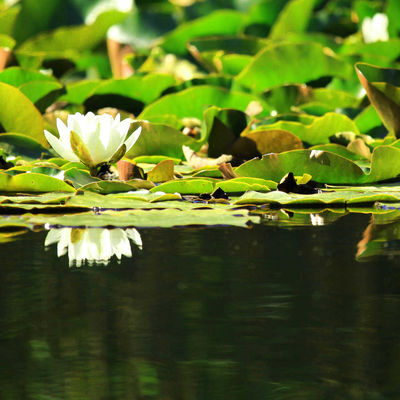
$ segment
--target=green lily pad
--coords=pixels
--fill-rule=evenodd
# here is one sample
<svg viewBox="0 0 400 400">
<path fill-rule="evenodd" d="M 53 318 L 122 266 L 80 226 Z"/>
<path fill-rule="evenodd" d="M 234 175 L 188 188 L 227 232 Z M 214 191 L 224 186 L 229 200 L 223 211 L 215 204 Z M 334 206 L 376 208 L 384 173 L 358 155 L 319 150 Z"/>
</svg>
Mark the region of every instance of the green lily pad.
<svg viewBox="0 0 400 400">
<path fill-rule="evenodd" d="M 272 27 L 271 32 L 269 37 L 272 39 L 276 39 L 285 38 L 288 33 L 300 33 L 306 30 L 312 15 L 313 9 L 316 2 L 315 0 L 290 0 L 285 6 L 279 15 L 278 19 Z"/>
<path fill-rule="evenodd" d="M 277 183 L 270 180 L 266 180 L 257 178 L 236 178 L 227 180 L 217 183 L 215 187 L 220 188 L 227 193 L 237 193 L 249 191 L 268 192 L 277 188 Z"/>
<path fill-rule="evenodd" d="M 7 133 L 5 134 L 0 134 L 0 148 L 4 149 L 8 154 L 19 156 L 27 161 L 31 161 L 42 158 L 44 156 L 49 156 L 50 154 L 46 148 L 40 143 L 34 139 L 22 134 L 16 133 Z"/>
<path fill-rule="evenodd" d="M 233 35 L 239 32 L 240 26 L 243 20 L 243 16 L 240 12 L 232 10 L 219 10 L 208 15 L 180 25 L 176 29 L 165 36 L 161 45 L 166 52 L 173 53 L 179 55 L 185 55 L 187 51 L 187 43 L 193 39 L 206 36 L 219 35 Z"/>
<path fill-rule="evenodd" d="M 29 99 L 18 89 L 10 85 L 0 82 L 0 124 L 9 132 L 14 132 L 23 134 L 35 140 L 45 147 L 49 147 L 44 135 L 44 124 L 42 116 Z"/>
<path fill-rule="evenodd" d="M 106 194 L 120 192 L 125 192 L 138 190 L 143 189 L 149 189 L 154 188 L 154 184 L 151 182 L 143 180 L 134 180 L 125 182 L 119 181 L 101 181 L 90 183 L 81 187 L 78 191 L 89 191 L 102 194 Z"/>
<path fill-rule="evenodd" d="M 183 179 L 166 182 L 155 187 L 149 191 L 153 192 L 161 191 L 167 193 L 174 193 L 176 192 L 182 194 L 193 194 L 212 193 L 214 190 L 214 185 L 212 180 L 205 179 L 199 178 Z"/>
<path fill-rule="evenodd" d="M 184 145 L 191 147 L 196 143 L 194 139 L 185 135 L 180 131 L 172 127 L 160 124 L 150 123 L 143 121 L 139 121 L 133 124 L 133 129 L 137 129 L 138 125 L 142 127 L 141 133 L 135 144 L 127 154 L 125 157 L 132 158 L 140 156 L 162 155 L 164 156 L 182 159 L 184 157 L 182 147 Z"/>
<path fill-rule="evenodd" d="M 9 196 L 0 196 L 0 205 L 3 207 L 8 207 L 11 205 L 17 208 L 19 207 L 25 209 L 32 209 L 39 205 L 45 207 L 50 205 L 56 207 L 62 207 L 65 203 L 71 196 L 71 192 L 70 194 L 55 192 L 46 193 L 37 195 Z"/>
<path fill-rule="evenodd" d="M 333 153 L 353 161 L 357 161 L 363 158 L 360 156 L 349 150 L 349 149 L 342 145 L 334 143 L 330 143 L 328 144 L 316 145 L 311 147 L 310 150 L 316 150 L 327 151 L 331 153 Z"/>
<path fill-rule="evenodd" d="M 55 102 L 57 98 L 61 96 L 65 91 L 63 87 L 60 83 L 51 81 L 36 81 L 30 82 L 24 84 L 19 87 L 20 91 L 32 101 L 39 110 L 44 113 L 49 106 Z"/>
<path fill-rule="evenodd" d="M 174 179 L 174 162 L 171 160 L 163 160 L 155 166 L 152 170 L 148 172 L 147 179 L 155 183 L 165 182 Z"/>
<path fill-rule="evenodd" d="M 250 64 L 254 57 L 248 55 L 236 54 L 227 54 L 225 55 L 221 55 L 214 59 L 215 64 L 220 67 L 221 71 L 225 74 L 229 76 L 235 76 L 239 74 L 246 66 Z"/>
<path fill-rule="evenodd" d="M 14 67 L 9 67 L 0 72 L 0 82 L 6 83 L 13 86 L 18 88 L 22 85 L 32 82 L 40 81 L 57 82 L 55 78 L 52 76 L 32 69 L 28 69 L 20 67 L 12 66 Z"/>
<path fill-rule="evenodd" d="M 279 121 L 270 125 L 261 125 L 257 127 L 257 130 L 276 130 L 274 129 L 285 130 L 291 132 L 303 141 L 311 145 L 316 145 L 329 143 L 329 138 L 337 133 L 344 132 L 353 132 L 356 134 L 360 134 L 357 125 L 349 118 L 343 114 L 333 113 L 328 113 L 321 117 L 315 117 L 311 123 L 305 123 L 290 121 Z"/>
<path fill-rule="evenodd" d="M 37 173 L 22 173 L 11 177 L 9 174 L 0 172 L 0 192 L 24 192 L 28 193 L 47 192 L 75 192 L 74 188 L 61 180 L 53 177 Z"/>
<path fill-rule="evenodd" d="M 0 33 L 3 34 L 15 37 L 14 32 L 15 22 L 21 10 L 21 6 L 19 5 L 15 5 L 14 7 L 2 8 L 0 11 Z"/>
<path fill-rule="evenodd" d="M 358 76 L 367 93 L 371 103 L 375 108 L 388 130 L 393 133 L 399 138 L 400 134 L 400 70 L 398 69 L 381 68 L 363 63 L 358 63 L 355 67 Z"/>
<path fill-rule="evenodd" d="M 239 158 L 248 159 L 269 153 L 277 153 L 297 149 L 302 149 L 303 145 L 300 139 L 292 133 L 284 130 L 255 130 L 244 134 L 236 141 L 232 148 L 231 153 Z"/>
<path fill-rule="evenodd" d="M 103 195 L 93 192 L 80 192 L 80 195 L 72 196 L 66 201 L 66 207 L 75 207 L 91 209 L 93 208 L 105 210 L 106 209 L 120 210 L 129 209 L 162 209 L 171 208 L 183 210 L 190 210 L 195 208 L 199 208 L 199 204 L 181 201 L 181 197 L 179 194 L 171 193 L 157 192 L 153 193 L 140 191 L 136 192 L 125 192 Z M 208 208 L 218 208 L 223 209 L 232 208 L 228 205 L 207 205 Z M 201 206 L 204 207 L 203 203 Z"/>
<path fill-rule="evenodd" d="M 158 155 L 152 155 L 154 156 L 148 155 L 143 155 L 145 156 L 140 156 L 134 157 L 133 161 L 137 164 L 141 163 L 152 164 L 157 164 L 162 161 L 167 160 L 171 160 L 173 161 L 175 165 L 177 165 L 181 164 L 182 160 L 178 158 L 174 158 L 166 156 Z"/>
<path fill-rule="evenodd" d="M 259 51 L 267 44 L 267 40 L 254 37 L 238 36 L 222 36 L 218 37 L 211 37 L 195 39 L 188 43 L 188 48 L 191 54 L 210 71 L 216 72 L 221 70 L 221 65 L 224 73 L 236 75 L 247 63 L 251 61 L 251 56 L 256 54 Z"/>
<path fill-rule="evenodd" d="M 357 55 L 359 60 L 368 63 L 378 63 L 381 67 L 388 66 L 400 56 L 400 38 L 392 38 L 387 41 L 379 41 L 371 43 L 346 43 L 339 49 L 339 53 L 344 55 L 351 56 Z"/>
<path fill-rule="evenodd" d="M 81 51 L 92 48 L 100 42 L 104 37 L 109 27 L 119 22 L 125 18 L 126 14 L 116 11 L 108 11 L 99 15 L 95 22 L 90 25 L 74 26 L 62 27 L 50 32 L 41 33 L 26 40 L 16 49 L 16 54 L 20 62 L 25 63 L 24 56 L 37 57 L 40 61 L 44 58 L 67 58 L 78 55 Z"/>
<path fill-rule="evenodd" d="M 106 95 L 119 95 L 127 98 L 131 98 L 147 104 L 159 98 L 163 91 L 177 83 L 176 80 L 172 75 L 154 73 L 143 76 L 138 76 L 134 75 L 125 79 L 113 79 L 101 81 L 78 81 L 67 86 L 67 93 L 59 99 L 74 104 L 82 104 L 93 96 Z"/>
<path fill-rule="evenodd" d="M 260 97 L 246 93 L 231 91 L 224 88 L 204 85 L 192 87 L 177 93 L 166 95 L 145 108 L 139 116 L 140 119 L 152 120 L 156 116 L 160 122 L 160 116 L 168 119 L 168 115 L 172 114 L 181 119 L 187 117 L 202 119 L 204 109 L 211 105 L 222 108 L 229 108 L 244 111 L 253 100 L 259 102 L 264 112 L 270 112 L 269 107 Z"/>
<path fill-rule="evenodd" d="M 335 76 L 347 79 L 352 76 L 352 70 L 350 64 L 338 58 L 321 45 L 316 43 L 278 43 L 267 47 L 258 53 L 250 64 L 246 66 L 240 74 L 235 79 L 238 83 L 251 89 L 256 92 L 262 92 L 268 89 L 286 84 L 305 83 L 326 76 Z M 292 68 L 295 64 L 296 68 Z"/>
<path fill-rule="evenodd" d="M 64 176 L 64 180 L 72 183 L 74 187 L 78 189 L 89 184 L 94 183 L 100 182 L 100 179 L 94 177 L 90 175 L 89 171 L 82 169 L 70 166 L 69 168 L 65 170 Z"/>
<path fill-rule="evenodd" d="M 238 167 L 235 171 L 239 176 L 255 177 L 265 179 L 269 179 L 278 182 L 287 172 L 292 172 L 296 175 L 301 175 L 307 173 L 311 175 L 313 180 L 323 183 L 340 184 L 362 184 L 376 182 L 394 178 L 400 175 L 400 149 L 390 146 L 379 146 L 374 151 L 372 155 L 371 165 L 369 173 L 365 173 L 359 166 L 352 161 L 335 154 L 326 151 L 312 150 L 297 150 L 276 154 L 271 154 L 263 156 L 260 160 L 251 160 Z"/>
<path fill-rule="evenodd" d="M 361 133 L 366 134 L 375 128 L 382 126 L 382 122 L 375 108 L 371 105 L 362 110 L 356 117 L 354 120 L 358 128 Z"/>
</svg>

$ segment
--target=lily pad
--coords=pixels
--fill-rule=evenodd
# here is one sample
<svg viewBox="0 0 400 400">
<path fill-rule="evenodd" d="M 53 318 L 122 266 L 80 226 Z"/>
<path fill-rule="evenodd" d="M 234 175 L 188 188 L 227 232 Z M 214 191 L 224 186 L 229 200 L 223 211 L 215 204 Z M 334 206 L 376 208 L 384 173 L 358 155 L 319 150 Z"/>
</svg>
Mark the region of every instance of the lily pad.
<svg viewBox="0 0 400 400">
<path fill-rule="evenodd" d="M 302 141 L 292 133 L 284 130 L 255 130 L 244 134 L 236 141 L 231 150 L 232 154 L 239 158 L 248 159 L 269 153 L 278 153 L 291 150 L 302 149 L 303 147 Z"/>
<path fill-rule="evenodd" d="M 61 97 L 60 100 L 76 104 L 82 104 L 93 96 L 108 95 L 117 95 L 137 100 L 147 104 L 157 99 L 167 88 L 176 84 L 176 79 L 171 75 L 154 73 L 143 76 L 137 76 L 135 75 L 125 79 L 116 79 L 92 81 L 80 81 L 67 86 L 67 94 Z"/>
<path fill-rule="evenodd" d="M 257 178 L 233 178 L 235 179 L 225 180 L 216 184 L 216 188 L 220 188 L 226 193 L 237 193 L 249 191 L 266 192 L 276 189 L 277 183 L 270 180 L 266 180 Z"/>
<path fill-rule="evenodd" d="M 40 143 L 34 139 L 27 136 L 23 134 L 15 133 L 6 133 L 4 134 L 0 134 L 0 148 L 4 149 L 7 153 L 20 156 L 27 161 L 32 161 L 36 159 L 40 159 L 44 157 L 48 157 L 50 154 L 48 150 Z"/>
<path fill-rule="evenodd" d="M 374 151 L 372 155 L 371 165 L 369 173 L 365 173 L 358 165 L 351 161 L 338 155 L 326 151 L 314 150 L 297 150 L 276 154 L 271 154 L 263 156 L 260 160 L 251 160 L 242 165 L 235 170 L 236 174 L 241 176 L 256 177 L 264 179 L 269 179 L 278 182 L 287 172 L 292 172 L 296 175 L 301 175 L 307 173 L 311 175 L 313 180 L 323 183 L 340 184 L 362 184 L 376 182 L 394 178 L 400 175 L 400 149 L 389 146 L 379 146 Z"/>
<path fill-rule="evenodd" d="M 39 64 L 43 58 L 67 58 L 76 56 L 82 51 L 93 47 L 103 39 L 109 27 L 119 22 L 125 18 L 126 14 L 116 11 L 108 11 L 99 15 L 93 24 L 89 25 L 62 27 L 50 32 L 41 33 L 26 40 L 16 49 L 16 54 L 20 62 L 25 64 L 26 60 L 25 56 L 38 58 Z"/>
<path fill-rule="evenodd" d="M 166 182 L 155 187 L 149 191 L 153 192 L 161 191 L 167 193 L 174 193 L 176 192 L 182 194 L 193 194 L 212 193 L 214 190 L 214 186 L 213 181 L 209 179 L 195 178 L 189 179 L 183 179 Z"/>
<path fill-rule="evenodd" d="M 0 124 L 9 132 L 21 133 L 35 140 L 45 147 L 49 147 L 44 135 L 44 124 L 42 116 L 37 109 L 27 97 L 18 89 L 10 85 L 0 82 Z"/>
<path fill-rule="evenodd" d="M 219 10 L 208 15 L 180 25 L 180 26 L 170 33 L 165 36 L 163 40 L 162 47 L 165 51 L 179 55 L 185 55 L 187 51 L 187 43 L 192 39 L 206 36 L 219 35 L 232 35 L 238 33 L 243 20 L 243 16 L 240 12 L 232 10 Z"/>
<path fill-rule="evenodd" d="M 124 192 L 133 191 L 141 189 L 150 189 L 154 187 L 154 184 L 148 181 L 142 180 L 133 180 L 124 182 L 120 181 L 101 181 L 90 183 L 81 187 L 79 190 L 82 191 L 89 191 L 102 194 L 106 194 L 120 192 Z"/>
<path fill-rule="evenodd" d="M 11 177 L 9 174 L 0 172 L 0 192 L 24 192 L 28 193 L 47 192 L 75 192 L 74 188 L 61 180 L 53 177 L 37 173 L 22 173 Z"/>
<path fill-rule="evenodd" d="M 262 92 L 268 89 L 286 84 L 305 83 L 322 77 L 333 76 L 341 77 L 347 79 L 351 77 L 352 71 L 350 64 L 340 59 L 321 45 L 316 43 L 280 43 L 268 46 L 256 55 L 251 63 L 245 67 L 241 73 L 235 78 L 238 83 L 251 89 L 256 92 Z M 292 68 L 295 64 L 296 68 Z"/>
<path fill-rule="evenodd" d="M 182 145 L 194 146 L 196 142 L 193 138 L 186 136 L 180 131 L 172 127 L 160 124 L 151 123 L 143 121 L 139 121 L 133 124 L 133 129 L 137 129 L 138 125 L 142 127 L 141 134 L 132 149 L 127 153 L 126 157 L 131 158 L 137 157 L 142 155 L 147 156 L 153 155 L 170 157 L 182 159 L 184 157 L 182 149 Z"/>
<path fill-rule="evenodd" d="M 279 15 L 277 20 L 273 26 L 269 37 L 272 39 L 276 39 L 285 38 L 286 35 L 291 32 L 296 33 L 300 33 L 306 30 L 313 12 L 313 8 L 316 2 L 315 0 L 291 0 L 286 5 Z"/>
<path fill-rule="evenodd" d="M 264 112 L 270 111 L 268 106 L 260 97 L 246 93 L 234 91 L 230 91 L 224 88 L 205 85 L 203 86 L 197 86 L 189 88 L 180 92 L 164 96 L 158 100 L 146 107 L 139 116 L 140 119 L 152 120 L 156 116 L 160 122 L 160 116 L 167 120 L 170 113 L 181 119 L 187 117 L 202 119 L 204 109 L 209 106 L 213 105 L 217 107 L 235 109 L 245 111 L 249 104 L 253 101 L 259 102 Z"/>
<path fill-rule="evenodd" d="M 291 132 L 303 141 L 311 145 L 324 144 L 329 143 L 329 138 L 337 133 L 346 132 L 352 132 L 355 134 L 360 134 L 357 125 L 348 117 L 342 114 L 336 113 L 328 113 L 323 116 L 314 118 L 311 123 L 305 123 L 290 121 L 279 121 L 270 125 L 261 125 L 257 127 L 257 130 L 285 130 Z"/>
<path fill-rule="evenodd" d="M 163 160 L 155 166 L 152 170 L 148 172 L 147 179 L 155 183 L 165 182 L 174 179 L 174 164 L 173 160 Z"/>
<path fill-rule="evenodd" d="M 391 132 L 398 138 L 400 137 L 400 70 L 398 69 L 381 68 L 363 63 L 358 63 L 356 66 L 356 71 L 361 82 L 364 87 L 373 106 L 374 106 L 386 127 Z"/>
</svg>

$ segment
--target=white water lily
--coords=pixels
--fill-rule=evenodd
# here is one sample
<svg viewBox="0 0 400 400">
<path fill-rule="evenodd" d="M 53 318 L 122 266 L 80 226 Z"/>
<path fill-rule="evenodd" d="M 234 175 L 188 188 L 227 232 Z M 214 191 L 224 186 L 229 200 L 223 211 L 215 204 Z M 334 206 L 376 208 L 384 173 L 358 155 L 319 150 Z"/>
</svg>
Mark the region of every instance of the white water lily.
<svg viewBox="0 0 400 400">
<path fill-rule="evenodd" d="M 127 140 L 126 138 L 131 122 L 130 117 L 121 121 L 118 113 L 114 119 L 110 114 L 96 115 L 90 112 L 85 115 L 78 113 L 68 116 L 66 126 L 61 119 L 57 118 L 57 127 L 59 134 L 59 139 L 45 129 L 44 133 L 46 138 L 55 151 L 63 158 L 68 160 L 77 162 L 80 161 L 90 168 L 94 168 L 102 163 L 109 162 L 115 162 L 122 158 L 124 154 L 130 150 L 138 138 L 141 132 L 141 127 L 135 130 Z"/>
<path fill-rule="evenodd" d="M 48 233 L 45 240 L 45 247 L 57 243 L 57 255 L 60 257 L 68 253 L 69 265 L 80 267 L 87 261 L 89 265 L 107 265 L 114 254 L 120 260 L 123 255 L 127 257 L 132 257 L 131 241 L 141 249 L 142 247 L 142 241 L 139 233 L 136 229 L 132 228 L 124 230 L 119 228 L 115 229 L 91 228 L 84 229 L 72 228 L 63 228 L 59 229 L 51 229 Z"/>
<path fill-rule="evenodd" d="M 367 17 L 363 20 L 361 29 L 363 38 L 366 43 L 372 43 L 380 41 L 386 41 L 389 39 L 388 28 L 388 22 L 389 24 L 388 18 L 385 14 L 381 13 L 377 13 L 371 18 Z"/>
</svg>

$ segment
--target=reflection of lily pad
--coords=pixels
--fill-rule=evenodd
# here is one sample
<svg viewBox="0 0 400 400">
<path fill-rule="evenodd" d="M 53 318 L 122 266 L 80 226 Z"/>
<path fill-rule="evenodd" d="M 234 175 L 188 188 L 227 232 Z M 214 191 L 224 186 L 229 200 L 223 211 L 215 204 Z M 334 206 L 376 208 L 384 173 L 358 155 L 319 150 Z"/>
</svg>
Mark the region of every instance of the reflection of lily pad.
<svg viewBox="0 0 400 400">
<path fill-rule="evenodd" d="M 400 253 L 400 224 L 399 215 L 397 212 L 397 218 L 389 219 L 389 223 L 384 217 L 381 221 L 378 214 L 378 216 L 372 215 L 370 223 L 363 233 L 363 237 L 357 245 L 356 261 L 368 261 L 372 258 L 378 256 L 398 256 Z"/>
<path fill-rule="evenodd" d="M 28 221 L 37 224 L 48 224 L 51 226 L 64 227 L 103 227 L 107 226 L 120 227 L 166 227 L 196 225 L 229 225 L 245 227 L 251 222 L 255 223 L 259 222 L 259 217 L 249 216 L 248 210 L 191 210 L 183 213 L 179 210 L 170 209 L 172 210 L 139 210 L 116 212 L 109 211 L 100 214 L 90 213 L 75 215 L 67 215 L 55 217 L 43 216 L 31 216 Z"/>
<path fill-rule="evenodd" d="M 267 193 L 262 193 L 250 191 L 241 196 L 234 204 L 269 204 L 299 206 L 316 206 L 356 204 L 373 204 L 378 201 L 396 202 L 400 197 L 400 191 L 396 193 L 385 193 L 367 192 L 352 190 L 354 191 L 323 192 L 322 193 L 306 195 L 291 193 L 287 193 L 279 191 L 275 191 Z"/>
</svg>

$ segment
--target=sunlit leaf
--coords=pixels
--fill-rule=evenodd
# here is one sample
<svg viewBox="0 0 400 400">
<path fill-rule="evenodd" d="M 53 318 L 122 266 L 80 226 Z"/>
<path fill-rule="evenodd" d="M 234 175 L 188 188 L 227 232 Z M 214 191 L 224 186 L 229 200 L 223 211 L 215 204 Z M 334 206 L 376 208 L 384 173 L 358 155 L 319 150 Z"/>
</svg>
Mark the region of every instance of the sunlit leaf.
<svg viewBox="0 0 400 400">
<path fill-rule="evenodd" d="M 251 63 L 244 68 L 240 74 L 236 77 L 236 81 L 242 85 L 250 88 L 256 92 L 262 92 L 268 89 L 286 84 L 305 83 L 322 77 L 331 76 L 337 76 L 345 79 L 351 77 L 353 72 L 350 64 L 336 57 L 333 52 L 316 43 L 280 43 L 268 46 L 256 55 Z M 295 64 L 296 68 L 292 68 Z"/>
<path fill-rule="evenodd" d="M 0 122 L 7 132 L 21 133 L 37 141 L 44 146 L 48 148 L 48 144 L 44 136 L 44 124 L 42 116 L 37 109 L 32 103 L 21 91 L 10 85 L 0 82 Z"/>
<path fill-rule="evenodd" d="M 177 192 L 181 194 L 191 194 L 212 193 L 214 189 L 214 185 L 212 180 L 208 180 L 200 178 L 195 178 L 191 179 L 185 179 L 177 180 L 166 182 L 155 187 L 150 192 L 155 192 L 160 191 L 168 193 L 173 193 Z"/>
<path fill-rule="evenodd" d="M 210 86 L 195 86 L 174 94 L 167 95 L 158 100 L 146 107 L 139 117 L 143 119 L 151 120 L 157 116 L 160 123 L 160 116 L 167 119 L 169 114 L 173 114 L 179 118 L 192 117 L 202 119 L 204 109 L 209 106 L 212 105 L 222 108 L 230 108 L 244 111 L 252 101 L 258 101 L 266 112 L 269 108 L 268 105 L 261 99 L 257 96 L 246 93 L 228 90 L 223 88 Z"/>
<path fill-rule="evenodd" d="M 278 19 L 272 27 L 270 37 L 272 39 L 284 38 L 287 33 L 291 32 L 298 33 L 306 30 L 313 10 L 314 5 L 317 1 L 313 0 L 290 0 L 285 6 L 279 15 Z"/>
<path fill-rule="evenodd" d="M 389 131 L 395 134 L 398 139 L 400 136 L 400 70 L 396 69 L 381 68 L 363 63 L 358 63 L 356 66 L 356 70 L 359 78 L 367 93 L 372 104 L 376 109 L 383 122 Z"/>
<path fill-rule="evenodd" d="M 220 35 L 232 35 L 238 33 L 244 16 L 239 12 L 232 10 L 218 10 L 204 17 L 199 18 L 181 25 L 173 31 L 165 36 L 162 45 L 163 49 L 168 52 L 183 55 L 187 52 L 186 44 L 192 39 L 205 36 Z"/>
<path fill-rule="evenodd" d="M 59 179 L 41 174 L 35 173 L 24 173 L 13 176 L 0 172 L 0 192 L 25 192 L 29 193 L 48 192 L 73 192 L 76 190 L 71 186 Z"/>
<path fill-rule="evenodd" d="M 182 145 L 186 145 L 190 146 L 195 144 L 195 140 L 190 137 L 186 136 L 176 129 L 165 125 L 149 123 L 147 122 L 141 121 L 133 124 L 133 129 L 136 129 L 140 125 L 142 129 L 141 133 L 136 143 L 127 154 L 127 157 L 132 158 L 143 155 L 151 156 L 152 155 L 160 155 L 183 159 Z"/>
</svg>

